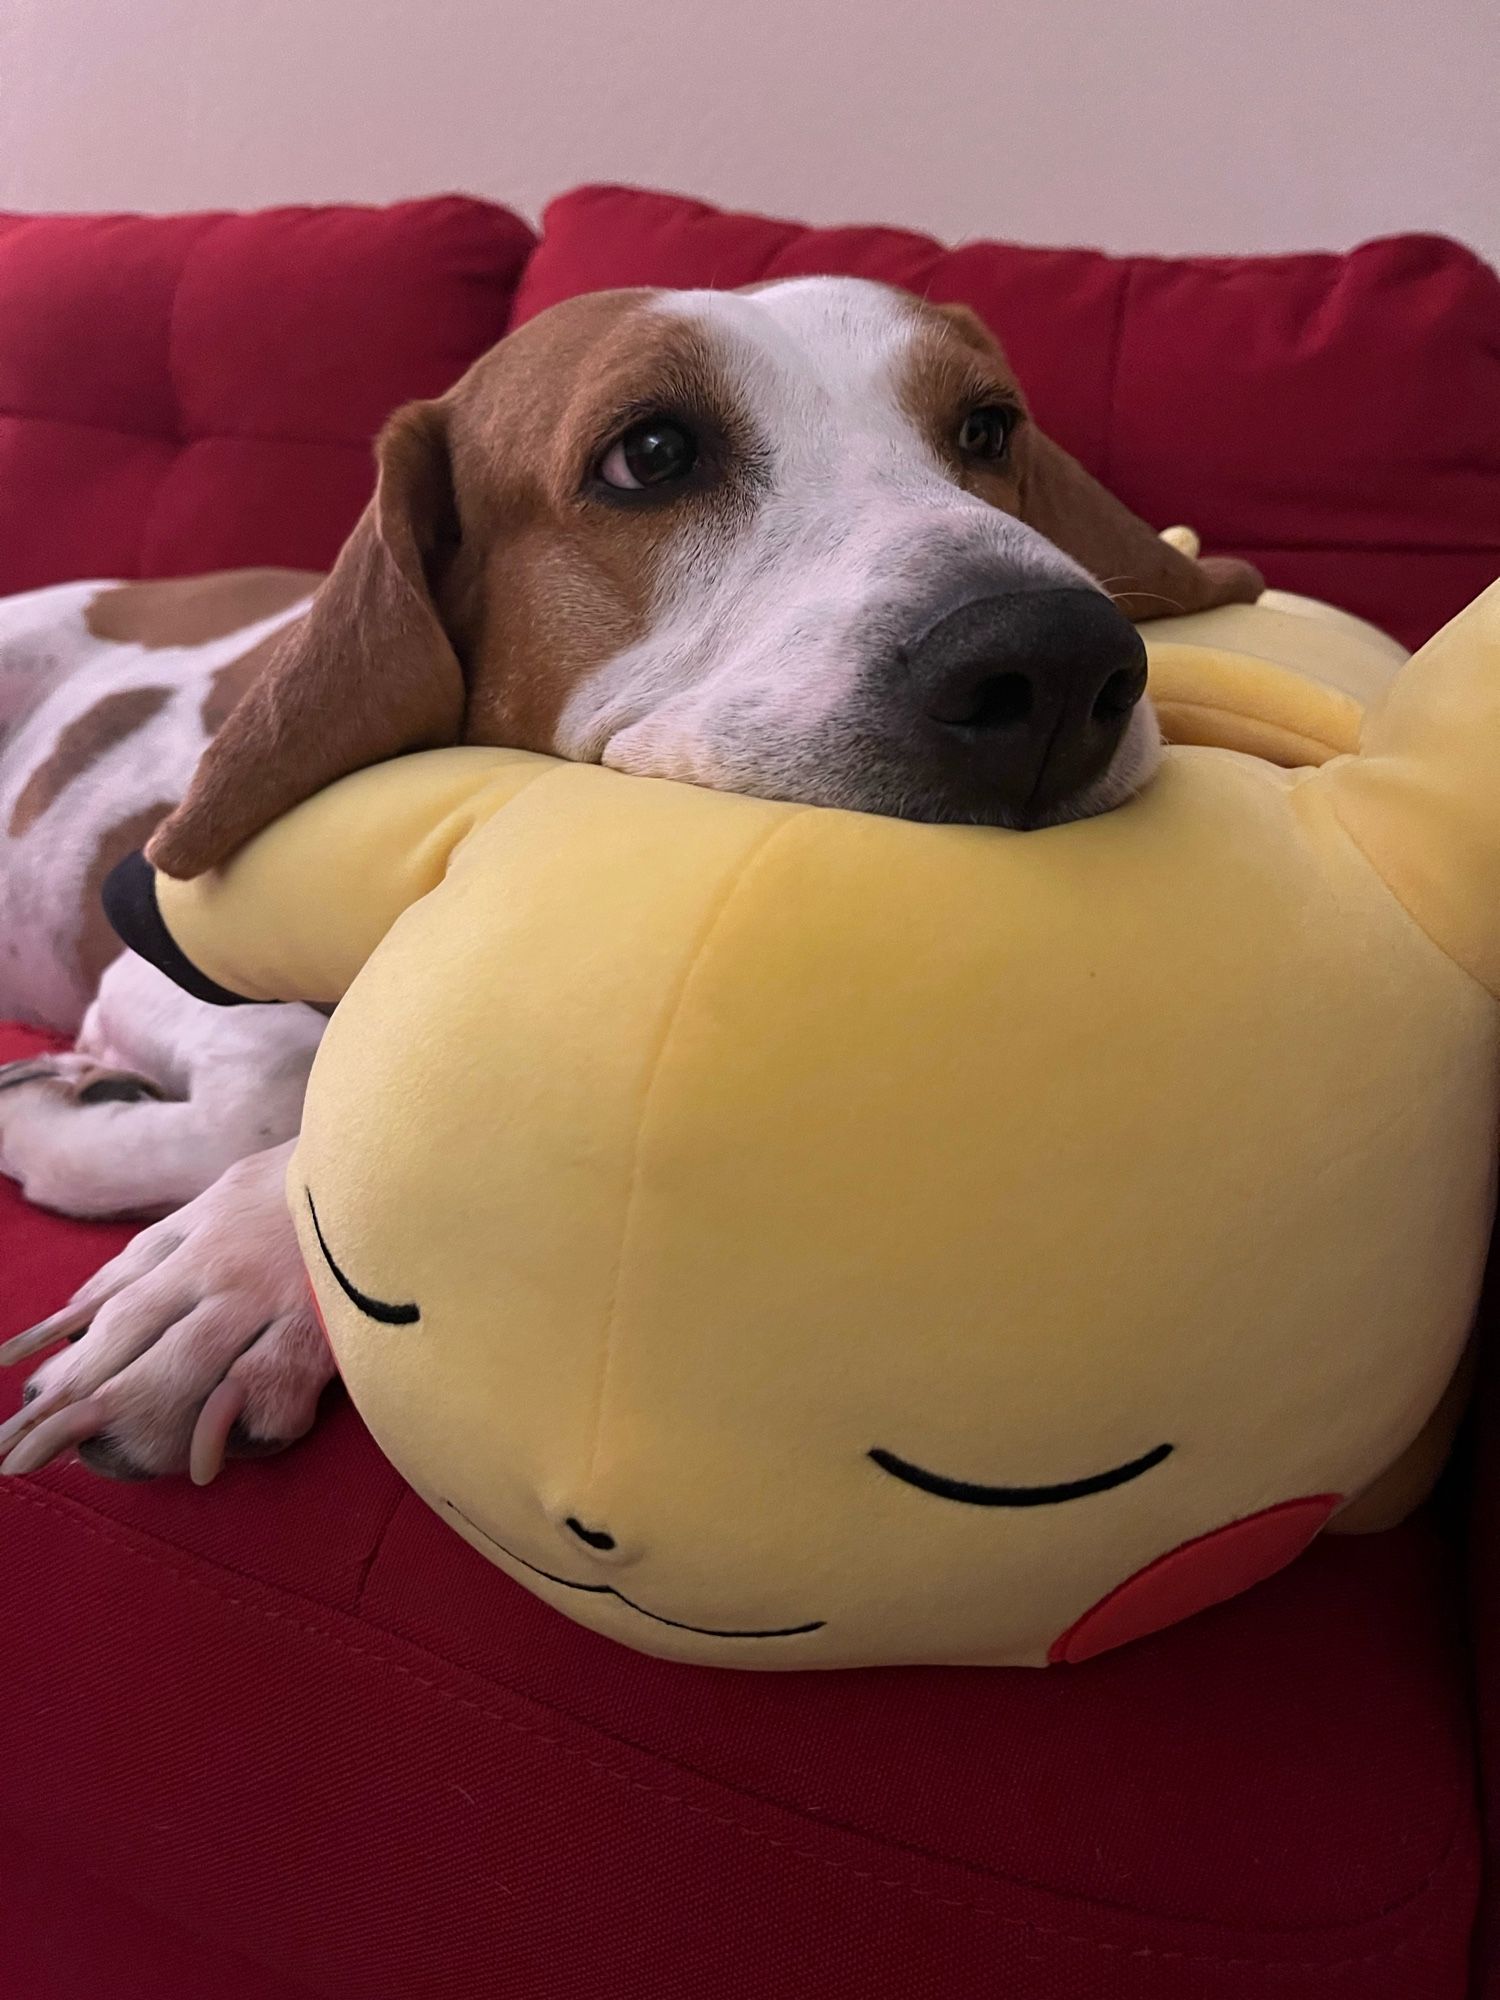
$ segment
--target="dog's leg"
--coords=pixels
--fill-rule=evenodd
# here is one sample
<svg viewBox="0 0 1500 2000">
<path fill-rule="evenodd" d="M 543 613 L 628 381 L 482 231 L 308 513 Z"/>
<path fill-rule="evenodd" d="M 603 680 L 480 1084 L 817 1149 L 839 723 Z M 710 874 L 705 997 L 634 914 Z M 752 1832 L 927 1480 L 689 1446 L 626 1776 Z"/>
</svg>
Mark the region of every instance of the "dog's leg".
<svg viewBox="0 0 1500 2000">
<path fill-rule="evenodd" d="M 139 959 L 127 955 L 107 971 L 74 1053 L 0 1068 L 0 1165 L 35 1200 L 71 1215 L 174 1213 L 142 1232 L 58 1313 L 0 1349 L 0 1364 L 21 1361 L 66 1342 L 28 1381 L 22 1411 L 0 1430 L 0 1454 L 11 1472 L 35 1469 L 71 1446 L 95 1470 L 126 1479 L 189 1469 L 200 1482 L 213 1478 L 225 1456 L 274 1452 L 308 1430 L 334 1367 L 315 1319 L 283 1187 L 309 1069 L 324 1023 L 303 1007 L 217 1009 L 192 999 Z"/>
<path fill-rule="evenodd" d="M 231 1164 L 296 1134 L 306 1079 L 324 1023 L 314 1011 L 299 1006 L 220 1009 L 193 999 L 140 959 L 127 953 L 107 970 L 73 1053 L 36 1058 L 0 1067 L 0 1171 L 19 1182 L 30 1201 L 77 1217 L 160 1216 L 208 1189 Z"/>
<path fill-rule="evenodd" d="M 126 1480 L 188 1470 L 200 1485 L 214 1478 L 225 1456 L 260 1456 L 284 1447 L 312 1427 L 321 1391 L 336 1372 L 311 1307 L 309 1287 L 283 1192 L 290 1141 L 239 1162 L 186 1208 L 145 1230 L 52 1317 L 0 1348 L 0 1364 L 22 1361 L 67 1341 L 28 1381 L 22 1411 L 0 1429 L 0 1470 L 12 1474 L 35 1470 L 71 1447 L 95 1471 Z"/>
</svg>

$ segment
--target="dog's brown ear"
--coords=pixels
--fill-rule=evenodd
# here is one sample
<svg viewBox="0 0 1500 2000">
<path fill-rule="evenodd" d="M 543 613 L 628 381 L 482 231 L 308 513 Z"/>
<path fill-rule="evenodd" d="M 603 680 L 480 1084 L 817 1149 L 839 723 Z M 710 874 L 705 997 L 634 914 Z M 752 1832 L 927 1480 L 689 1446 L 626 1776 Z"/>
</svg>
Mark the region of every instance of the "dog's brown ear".
<svg viewBox="0 0 1500 2000">
<path fill-rule="evenodd" d="M 186 880 L 218 866 L 271 821 L 342 776 L 406 751 L 448 745 L 461 739 L 465 706 L 463 671 L 434 601 L 434 581 L 459 541 L 444 406 L 426 402 L 397 411 L 379 438 L 377 490 L 302 620 L 290 628 L 206 750 L 183 801 L 159 826 L 146 850 L 149 861 L 170 876 Z"/>
<path fill-rule="evenodd" d="M 1016 442 L 1022 519 L 1076 561 L 1110 592 L 1126 616 L 1137 621 L 1204 610 L 1220 604 L 1254 601 L 1266 586 L 1254 567 L 1236 558 L 1198 558 L 1166 542 L 1095 479 L 1073 458 L 1028 420 Z M 955 303 L 935 307 L 964 341 L 1008 372 L 1003 350 L 986 323 L 969 307 Z"/>
<path fill-rule="evenodd" d="M 1088 571 L 1111 595 L 1127 617 L 1139 621 L 1200 611 L 1222 604 L 1254 601 L 1266 586 L 1253 566 L 1236 558 L 1196 558 L 1163 539 L 1104 488 L 1075 459 L 1031 424 L 1017 441 L 1020 455 L 1021 518 Z"/>
</svg>

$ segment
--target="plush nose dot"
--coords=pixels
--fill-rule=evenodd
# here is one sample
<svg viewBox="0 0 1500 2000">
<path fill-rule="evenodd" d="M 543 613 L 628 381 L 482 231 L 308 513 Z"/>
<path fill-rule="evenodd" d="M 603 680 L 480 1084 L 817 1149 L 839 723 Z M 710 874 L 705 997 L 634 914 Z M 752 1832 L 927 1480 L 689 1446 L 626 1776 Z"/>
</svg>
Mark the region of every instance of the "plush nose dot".
<svg viewBox="0 0 1500 2000">
<path fill-rule="evenodd" d="M 1341 1495 L 1325 1494 L 1295 1498 L 1189 1541 L 1152 1562 L 1098 1602 L 1054 1642 L 1048 1653 L 1049 1664 L 1074 1664 L 1168 1626 L 1235 1595 L 1287 1565 L 1316 1537 L 1340 1502 Z"/>
<path fill-rule="evenodd" d="M 589 1548 L 602 1552 L 613 1551 L 617 1545 L 614 1537 L 605 1531 L 591 1529 L 585 1526 L 574 1517 L 568 1516 L 563 1525 Z"/>
</svg>

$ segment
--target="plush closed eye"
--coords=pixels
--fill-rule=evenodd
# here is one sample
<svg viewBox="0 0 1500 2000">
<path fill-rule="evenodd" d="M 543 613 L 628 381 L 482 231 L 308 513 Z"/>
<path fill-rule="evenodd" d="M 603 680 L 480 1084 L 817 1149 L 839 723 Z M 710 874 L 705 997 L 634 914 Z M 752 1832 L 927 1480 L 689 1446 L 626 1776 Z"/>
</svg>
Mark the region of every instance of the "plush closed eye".
<svg viewBox="0 0 1500 2000">
<path fill-rule="evenodd" d="M 967 457 L 994 462 L 1004 458 L 1019 420 L 1019 412 L 1008 404 L 985 404 L 970 410 L 961 423 L 957 435 L 958 449 Z"/>
<path fill-rule="evenodd" d="M 356 1286 L 335 1261 L 323 1232 L 312 1196 L 308 1189 L 307 1203 L 317 1241 L 323 1257 L 340 1288 L 361 1313 L 382 1324 L 412 1324 L 420 1318 L 420 1309 L 415 1302 L 393 1303 L 374 1298 Z"/>
<path fill-rule="evenodd" d="M 883 1449 L 873 1448 L 867 1456 L 882 1470 L 912 1486 L 940 1498 L 978 1506 L 999 1507 L 1025 1507 L 1056 1504 L 1108 1491 L 1134 1480 L 1163 1462 L 1174 1448 L 1164 1442 L 1136 1459 L 1072 1481 L 1044 1485 L 1010 1486 L 976 1484 L 927 1470 Z"/>
<path fill-rule="evenodd" d="M 665 414 L 653 414 L 634 423 L 610 446 L 599 463 L 597 476 L 601 483 L 617 491 L 628 492 L 664 488 L 689 476 L 699 464 L 699 443 L 693 431 L 683 422 Z"/>
</svg>

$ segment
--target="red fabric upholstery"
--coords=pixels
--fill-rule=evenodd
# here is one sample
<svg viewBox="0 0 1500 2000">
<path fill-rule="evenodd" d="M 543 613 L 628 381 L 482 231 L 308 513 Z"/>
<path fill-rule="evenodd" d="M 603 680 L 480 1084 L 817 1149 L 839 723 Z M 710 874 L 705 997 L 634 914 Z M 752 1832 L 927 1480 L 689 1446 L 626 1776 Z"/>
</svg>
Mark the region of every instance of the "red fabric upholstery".
<svg viewBox="0 0 1500 2000">
<path fill-rule="evenodd" d="M 980 242 L 949 249 L 924 236 L 883 228 L 820 229 L 721 211 L 683 197 L 591 186 L 554 200 L 516 301 L 518 320 L 578 291 L 637 284 L 732 287 L 771 277 L 826 272 L 866 276 L 974 307 L 1002 338 L 1041 422 L 1126 502 L 1159 527 L 1186 520 L 1212 549 L 1248 555 L 1277 585 L 1331 598 L 1416 645 L 1500 572 L 1500 277 L 1466 249 L 1438 237 L 1392 237 L 1342 256 L 1164 259 Z"/>
<path fill-rule="evenodd" d="M 1500 1880 L 1500 1344 L 1500 1234 L 1496 1232 L 1480 1315 L 1481 1359 L 1470 1446 L 1474 1470 L 1469 1522 L 1468 1569 L 1469 1647 L 1473 1656 L 1481 1790 L 1486 1840 L 1485 1892 L 1481 1901 L 1474 1991 L 1485 2000 L 1500 2000 L 1500 1903 L 1493 1885 Z"/>
<path fill-rule="evenodd" d="M 569 1624 L 498 1574 L 408 1495 L 343 1403 L 306 1444 L 276 1462 L 233 1468 L 214 1488 L 110 1486 L 72 1465 L 0 1486 L 0 2000 L 474 2000 L 805 2000 L 1250 2000 L 1460 2000 L 1469 1987 L 1480 1837 L 1458 1590 L 1432 1519 L 1363 1542 L 1328 1539 L 1248 1596 L 1089 1665 L 1034 1674 L 943 1671 L 737 1677 L 645 1661 Z M 1004 330 L 1047 421 L 1154 518 L 1178 517 L 1412 633 L 1495 570 L 1494 281 L 1453 245 L 1379 245 L 1346 259 L 1175 265 L 983 246 L 953 253 L 893 232 L 806 232 L 658 197 L 587 190 L 554 206 L 518 309 L 592 282 L 741 282 L 773 267 L 867 269 L 972 299 Z M 260 560 L 325 563 L 369 486 L 368 436 L 393 402 L 439 387 L 497 334 L 526 238 L 518 223 L 475 202 L 259 217 L 0 223 L 0 408 L 31 413 L 0 420 L 0 588 L 75 574 L 147 573 Z M 127 1233 L 39 1215 L 0 1180 L 0 1339 L 57 1304 Z M 1480 1644 L 1494 1646 L 1493 1590 L 1480 1574 Z M 0 1028 L 0 1062 L 39 1039 Z M 15 1405 L 21 1374 L 0 1374 L 0 1416 Z"/>
<path fill-rule="evenodd" d="M 505 209 L 454 196 L 381 208 L 288 209 L 248 215 L 0 217 L 0 592 L 83 576 L 161 576 L 258 563 L 327 567 L 372 487 L 371 437 L 397 403 L 439 391 L 503 333 L 532 232 Z"/>
<path fill-rule="evenodd" d="M 404 1490 L 344 1404 L 308 1444 L 273 1463 L 234 1468 L 213 1490 L 108 1485 L 73 1464 L 0 1486 L 0 1605 L 8 1627 L 0 1721 L 0 1858 L 11 1847 L 0 2000 L 91 2000 L 100 1990 L 194 2000 L 211 1987 L 229 2000 L 467 2000 L 484 1991 L 523 2000 L 862 1997 L 939 2000 L 1024 1992 L 1028 2000 L 1206 2000 L 1272 1993 L 1330 2000 L 1459 2000 L 1476 1891 L 1476 1815 L 1462 1669 L 1451 1645 L 1447 1559 L 1429 1522 L 1369 1541 L 1329 1541 L 1250 1596 L 1084 1668 L 1037 1674 L 936 1670 L 819 1676 L 718 1675 L 642 1659 L 568 1624 L 482 1561 Z M 0 1338 L 52 1308 L 126 1233 L 36 1214 L 0 1181 Z M 0 1030 L 0 1061 L 30 1051 L 39 1037 Z M 0 1376 L 0 1416 L 14 1407 L 21 1380 Z"/>
</svg>

